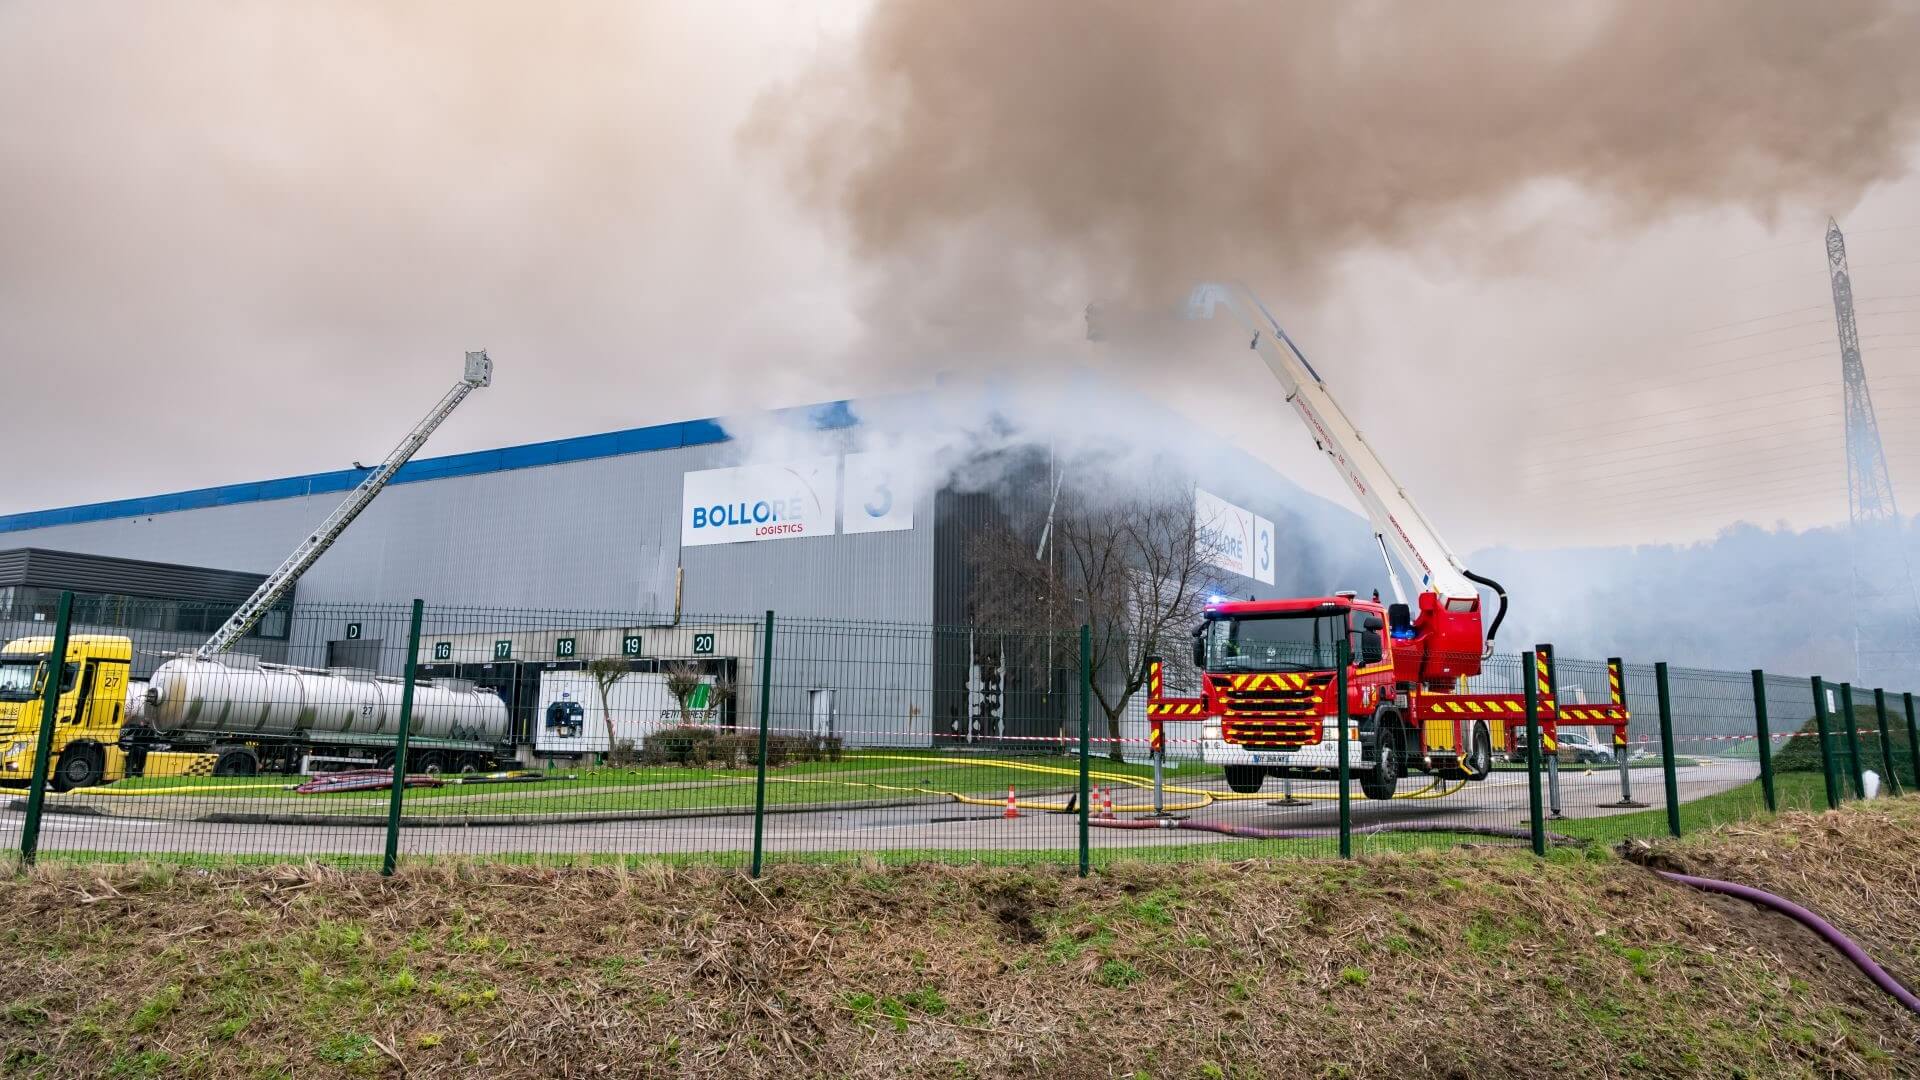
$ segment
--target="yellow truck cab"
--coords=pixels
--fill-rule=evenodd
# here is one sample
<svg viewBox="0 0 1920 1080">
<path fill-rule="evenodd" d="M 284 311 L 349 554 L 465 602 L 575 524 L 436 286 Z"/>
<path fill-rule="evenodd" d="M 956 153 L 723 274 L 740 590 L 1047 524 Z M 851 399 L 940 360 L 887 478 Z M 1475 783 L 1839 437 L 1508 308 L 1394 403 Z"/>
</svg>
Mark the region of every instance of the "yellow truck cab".
<svg viewBox="0 0 1920 1080">
<path fill-rule="evenodd" d="M 48 785 L 58 792 L 114 781 L 125 776 L 126 757 L 118 744 L 128 696 L 132 655 L 131 640 L 125 637 L 104 635 L 71 636 L 60 679 Z M 0 646 L 0 785 L 25 785 L 30 781 L 43 710 L 47 658 L 55 644 L 50 636 L 21 638 Z"/>
</svg>

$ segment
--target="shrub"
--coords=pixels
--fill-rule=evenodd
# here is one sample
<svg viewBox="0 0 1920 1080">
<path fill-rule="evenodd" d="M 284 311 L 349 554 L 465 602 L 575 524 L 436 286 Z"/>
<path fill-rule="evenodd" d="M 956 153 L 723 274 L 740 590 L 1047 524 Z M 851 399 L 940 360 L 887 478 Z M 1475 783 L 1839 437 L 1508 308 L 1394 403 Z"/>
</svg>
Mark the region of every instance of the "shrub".
<svg viewBox="0 0 1920 1080">
<path fill-rule="evenodd" d="M 770 733 L 767 740 L 767 764 L 770 769 L 794 762 L 839 761 L 843 754 L 843 742 L 840 738 Z M 757 731 L 720 732 L 712 741 L 711 754 L 716 765 L 729 768 L 738 763 L 756 767 L 759 757 L 759 736 Z"/>
<path fill-rule="evenodd" d="M 1773 760 L 1776 772 L 1822 772 L 1822 760 L 1817 720 L 1810 718 L 1801 726 L 1798 737 L 1787 740 L 1784 746 L 1776 744 Z M 1915 790 L 1915 780 L 1903 706 L 1897 697 L 1888 701 L 1888 732 L 1895 776 L 1905 790 Z M 1878 773 L 1885 772 L 1878 730 L 1878 719 L 1869 691 L 1866 704 L 1861 703 L 1856 689 L 1855 712 L 1863 768 Z M 1829 738 L 1837 772 L 1843 777 L 1849 776 L 1852 765 L 1845 733 L 1844 713 L 1836 711 L 1829 716 Z M 1778 733 L 1781 728 L 1777 716 L 1773 722 L 1773 730 Z"/>
<path fill-rule="evenodd" d="M 714 729 L 696 726 L 676 726 L 658 730 L 645 736 L 641 752 L 642 762 L 651 765 L 675 764 L 685 766 L 704 766 L 713 755 L 713 750 L 718 734 Z"/>
</svg>

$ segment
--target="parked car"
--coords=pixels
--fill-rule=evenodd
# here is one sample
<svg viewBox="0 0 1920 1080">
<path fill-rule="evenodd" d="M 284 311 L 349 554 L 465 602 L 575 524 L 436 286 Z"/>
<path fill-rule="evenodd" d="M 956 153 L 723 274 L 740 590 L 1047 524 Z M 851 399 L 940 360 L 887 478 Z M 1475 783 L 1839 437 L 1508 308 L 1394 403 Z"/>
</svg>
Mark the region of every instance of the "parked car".
<svg viewBox="0 0 1920 1080">
<path fill-rule="evenodd" d="M 1578 732 L 1561 732 L 1558 737 L 1559 752 L 1562 763 L 1583 764 L 1610 764 L 1615 760 L 1611 747 Z M 1528 757 L 1525 731 L 1517 731 L 1515 743 L 1508 749 L 1507 760 L 1511 763 L 1525 763 Z"/>
</svg>

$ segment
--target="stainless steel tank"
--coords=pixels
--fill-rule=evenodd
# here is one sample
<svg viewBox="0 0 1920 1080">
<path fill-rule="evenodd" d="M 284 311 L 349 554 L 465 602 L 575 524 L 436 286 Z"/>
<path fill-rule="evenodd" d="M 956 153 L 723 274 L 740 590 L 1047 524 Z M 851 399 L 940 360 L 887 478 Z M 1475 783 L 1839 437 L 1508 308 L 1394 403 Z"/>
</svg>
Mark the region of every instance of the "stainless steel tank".
<svg viewBox="0 0 1920 1080">
<path fill-rule="evenodd" d="M 328 734 L 397 737 L 403 688 L 401 680 L 357 673 L 325 672 L 266 664 L 238 657 L 221 660 L 175 659 L 163 663 L 148 681 L 137 709 L 128 714 L 162 733 L 217 732 L 323 738 Z M 415 683 L 412 736 L 489 743 L 503 742 L 511 728 L 508 708 L 496 694 L 461 682 L 450 686 Z"/>
</svg>

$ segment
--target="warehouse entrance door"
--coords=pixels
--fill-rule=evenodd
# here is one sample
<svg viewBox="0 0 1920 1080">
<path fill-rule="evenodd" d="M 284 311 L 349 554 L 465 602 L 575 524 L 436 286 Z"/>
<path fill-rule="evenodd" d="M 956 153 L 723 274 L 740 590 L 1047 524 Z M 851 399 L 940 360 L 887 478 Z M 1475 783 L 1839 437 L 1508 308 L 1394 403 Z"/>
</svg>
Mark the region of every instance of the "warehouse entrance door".
<svg viewBox="0 0 1920 1080">
<path fill-rule="evenodd" d="M 833 690 L 829 688 L 817 688 L 809 691 L 812 734 L 819 738 L 830 738 L 835 734 L 834 729 Z"/>
<path fill-rule="evenodd" d="M 383 640 L 356 639 L 329 641 L 327 649 L 327 667 L 332 668 L 352 668 L 373 671 L 379 670 Z"/>
</svg>

